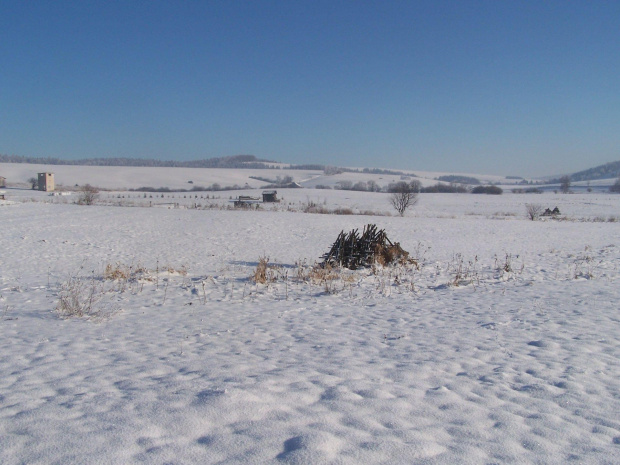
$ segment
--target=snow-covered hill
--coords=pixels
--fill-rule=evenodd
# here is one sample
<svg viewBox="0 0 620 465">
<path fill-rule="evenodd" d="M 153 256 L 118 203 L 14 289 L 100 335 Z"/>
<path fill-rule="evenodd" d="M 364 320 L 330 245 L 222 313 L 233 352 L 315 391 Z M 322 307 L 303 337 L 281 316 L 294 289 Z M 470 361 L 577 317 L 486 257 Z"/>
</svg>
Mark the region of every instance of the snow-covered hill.
<svg viewBox="0 0 620 465">
<path fill-rule="evenodd" d="M 41 165 L 18 163 L 0 163 L 0 175 L 6 178 L 9 184 L 25 183 L 29 178 L 35 177 L 38 172 L 53 172 L 57 184 L 69 188 L 78 185 L 90 184 L 105 189 L 133 189 L 141 187 L 166 187 L 172 189 L 190 189 L 194 186 L 206 187 L 216 183 L 222 186 L 248 186 L 252 188 L 260 188 L 268 183 L 253 178 L 260 177 L 275 180 L 278 176 L 282 178 L 289 176 L 304 187 L 312 188 L 318 185 L 334 186 L 340 181 L 363 182 L 371 180 L 382 186 L 401 180 L 400 175 L 390 175 L 346 172 L 334 175 L 325 175 L 323 171 L 313 170 L 277 169 L 247 169 L 171 168 L 147 167 L 106 167 L 59 165 Z M 438 176 L 457 173 L 415 172 L 416 178 L 424 185 L 436 184 Z M 513 184 L 516 180 L 509 180 L 501 176 L 472 175 L 483 182 L 501 182 Z"/>
</svg>

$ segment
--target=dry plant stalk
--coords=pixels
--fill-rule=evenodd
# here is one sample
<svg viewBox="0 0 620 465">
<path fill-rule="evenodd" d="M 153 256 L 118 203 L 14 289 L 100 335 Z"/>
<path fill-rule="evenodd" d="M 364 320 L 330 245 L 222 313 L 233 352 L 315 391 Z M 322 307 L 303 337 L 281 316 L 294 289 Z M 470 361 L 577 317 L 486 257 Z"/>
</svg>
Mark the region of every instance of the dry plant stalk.
<svg viewBox="0 0 620 465">
<path fill-rule="evenodd" d="M 278 280 L 281 270 L 279 266 L 273 265 L 269 265 L 269 258 L 264 256 L 260 258 L 255 271 L 251 278 L 255 283 L 265 284 L 274 282 Z"/>
<path fill-rule="evenodd" d="M 333 281 L 339 279 L 340 275 L 339 269 L 333 267 L 329 264 L 325 264 L 324 266 L 315 266 L 310 270 L 309 277 L 311 281 L 315 284 L 324 284 L 329 281 Z"/>
<path fill-rule="evenodd" d="M 267 267 L 269 259 L 266 257 L 260 257 L 259 262 L 254 273 L 252 277 L 254 282 L 264 284 L 267 282 Z"/>
<path fill-rule="evenodd" d="M 56 311 L 61 318 L 82 317 L 97 317 L 102 315 L 102 312 L 98 305 L 104 296 L 105 292 L 103 288 L 97 284 L 94 278 L 89 279 L 79 276 L 72 276 L 66 282 L 61 285 Z"/>
<path fill-rule="evenodd" d="M 126 265 L 118 262 L 113 265 L 109 263 L 106 266 L 102 277 L 106 280 L 120 280 L 131 281 L 139 279 L 144 279 L 153 280 L 148 276 L 149 270 L 140 264 L 136 265 Z"/>
</svg>

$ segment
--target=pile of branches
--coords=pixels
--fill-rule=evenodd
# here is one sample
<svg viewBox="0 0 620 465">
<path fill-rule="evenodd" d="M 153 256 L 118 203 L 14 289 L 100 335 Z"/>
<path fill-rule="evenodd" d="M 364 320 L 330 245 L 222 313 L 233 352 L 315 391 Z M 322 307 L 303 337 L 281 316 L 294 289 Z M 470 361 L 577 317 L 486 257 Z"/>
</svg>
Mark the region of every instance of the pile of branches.
<svg viewBox="0 0 620 465">
<path fill-rule="evenodd" d="M 384 266 L 395 262 L 402 263 L 410 262 L 409 253 L 403 250 L 398 243 L 392 243 L 388 238 L 384 230 L 378 230 L 375 224 L 366 225 L 360 237 L 357 229 L 353 230 L 348 233 L 341 232 L 329 251 L 321 257 L 323 259 L 322 266 L 341 267 L 352 269 L 370 267 L 377 263 Z"/>
</svg>

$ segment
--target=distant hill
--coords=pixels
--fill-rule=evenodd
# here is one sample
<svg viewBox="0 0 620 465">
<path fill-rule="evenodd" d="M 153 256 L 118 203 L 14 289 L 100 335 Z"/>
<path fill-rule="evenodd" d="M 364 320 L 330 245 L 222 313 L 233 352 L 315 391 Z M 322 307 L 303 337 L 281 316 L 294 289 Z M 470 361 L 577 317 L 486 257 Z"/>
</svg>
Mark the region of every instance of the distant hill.
<svg viewBox="0 0 620 465">
<path fill-rule="evenodd" d="M 13 155 L 0 155 L 0 163 L 16 163 L 54 165 L 89 166 L 164 167 L 193 168 L 251 169 L 281 169 L 285 167 L 279 162 L 257 158 L 253 155 L 239 155 L 191 161 L 179 161 L 131 158 L 98 158 L 71 160 L 47 157 L 47 158 L 28 157 Z M 286 168 L 294 170 L 312 170 L 323 171 L 327 174 L 334 174 L 346 172 L 372 174 L 397 175 L 405 175 L 403 171 L 375 168 L 366 168 L 360 169 L 329 166 L 321 164 L 286 164 Z"/>
<path fill-rule="evenodd" d="M 575 173 L 570 175 L 571 181 L 577 182 L 578 181 L 584 181 L 604 179 L 615 178 L 620 177 L 620 161 L 616 161 L 609 163 Z"/>
<path fill-rule="evenodd" d="M 12 155 L 0 155 L 0 162 L 7 163 L 22 163 L 56 165 L 104 166 L 158 167 L 208 168 L 243 168 L 250 169 L 275 168 L 271 165 L 278 163 L 274 161 L 260 159 L 252 155 L 238 155 L 216 158 L 188 161 L 165 161 L 153 159 L 119 158 L 99 158 L 72 160 L 66 160 L 58 158 L 44 158 L 28 157 Z"/>
<path fill-rule="evenodd" d="M 334 175 L 342 173 L 357 173 L 387 175 L 416 176 L 411 173 L 396 170 L 373 168 L 350 168 L 331 166 L 320 164 L 283 164 L 278 161 L 260 159 L 253 155 L 237 155 L 198 160 L 182 161 L 119 157 L 113 158 L 95 158 L 70 160 L 53 157 L 30 157 L 15 155 L 6 155 L 0 154 L 0 163 L 34 164 L 45 165 L 140 167 L 214 168 L 233 169 L 278 169 L 323 171 L 327 175 Z M 616 161 L 571 174 L 570 177 L 572 182 L 606 179 L 612 179 L 620 177 L 620 161 Z M 477 184 L 482 183 L 477 178 L 458 175 L 443 175 L 434 179 L 454 183 Z M 559 176 L 546 179 L 545 183 L 559 183 Z M 517 176 L 506 176 L 506 179 L 523 179 Z"/>
</svg>

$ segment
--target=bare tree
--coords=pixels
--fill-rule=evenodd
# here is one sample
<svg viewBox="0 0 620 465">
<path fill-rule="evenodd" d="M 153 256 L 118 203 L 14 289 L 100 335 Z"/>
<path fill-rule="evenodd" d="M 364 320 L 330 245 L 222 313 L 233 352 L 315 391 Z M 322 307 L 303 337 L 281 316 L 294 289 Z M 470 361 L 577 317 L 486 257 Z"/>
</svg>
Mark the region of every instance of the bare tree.
<svg viewBox="0 0 620 465">
<path fill-rule="evenodd" d="M 413 180 L 409 183 L 404 181 L 400 181 L 393 183 L 388 184 L 385 190 L 389 193 L 396 193 L 406 191 L 417 193 L 421 191 L 422 186 L 420 181 L 416 180 Z"/>
<path fill-rule="evenodd" d="M 368 182 L 367 180 L 367 187 L 368 191 L 373 192 L 379 192 L 381 191 L 381 187 L 373 180 L 369 180 Z"/>
<path fill-rule="evenodd" d="M 367 183 L 363 181 L 360 181 L 356 183 L 351 187 L 351 190 L 358 191 L 368 191 L 368 185 Z"/>
<path fill-rule="evenodd" d="M 38 179 L 34 177 L 32 177 L 28 179 L 28 183 L 32 184 L 31 185 L 32 190 L 36 190 L 38 186 Z"/>
<path fill-rule="evenodd" d="M 78 200 L 78 204 L 83 205 L 91 205 L 95 202 L 98 197 L 99 191 L 94 187 L 89 184 L 87 184 L 82 187 L 80 196 Z"/>
<path fill-rule="evenodd" d="M 620 177 L 619 177 L 609 189 L 610 192 L 620 193 Z"/>
<path fill-rule="evenodd" d="M 571 180 L 570 176 L 566 175 L 560 178 L 560 184 L 561 192 L 565 194 L 570 192 Z"/>
<path fill-rule="evenodd" d="M 540 216 L 542 211 L 543 211 L 543 207 L 539 204 L 531 204 L 529 203 L 525 205 L 528 218 L 533 221 L 537 220 Z"/>
<path fill-rule="evenodd" d="M 405 183 L 397 183 L 400 184 L 398 191 L 393 192 L 390 197 L 390 203 L 399 214 L 402 217 L 407 209 L 413 206 L 417 203 L 418 199 L 418 194 L 411 187 L 411 186 Z"/>
<path fill-rule="evenodd" d="M 343 190 L 351 190 L 353 186 L 352 181 L 346 180 L 341 180 L 343 181 L 338 181 L 335 186 L 336 189 Z"/>
<path fill-rule="evenodd" d="M 422 183 L 418 180 L 411 180 L 409 184 L 410 187 L 413 192 L 417 193 L 421 192 L 422 188 Z"/>
</svg>

